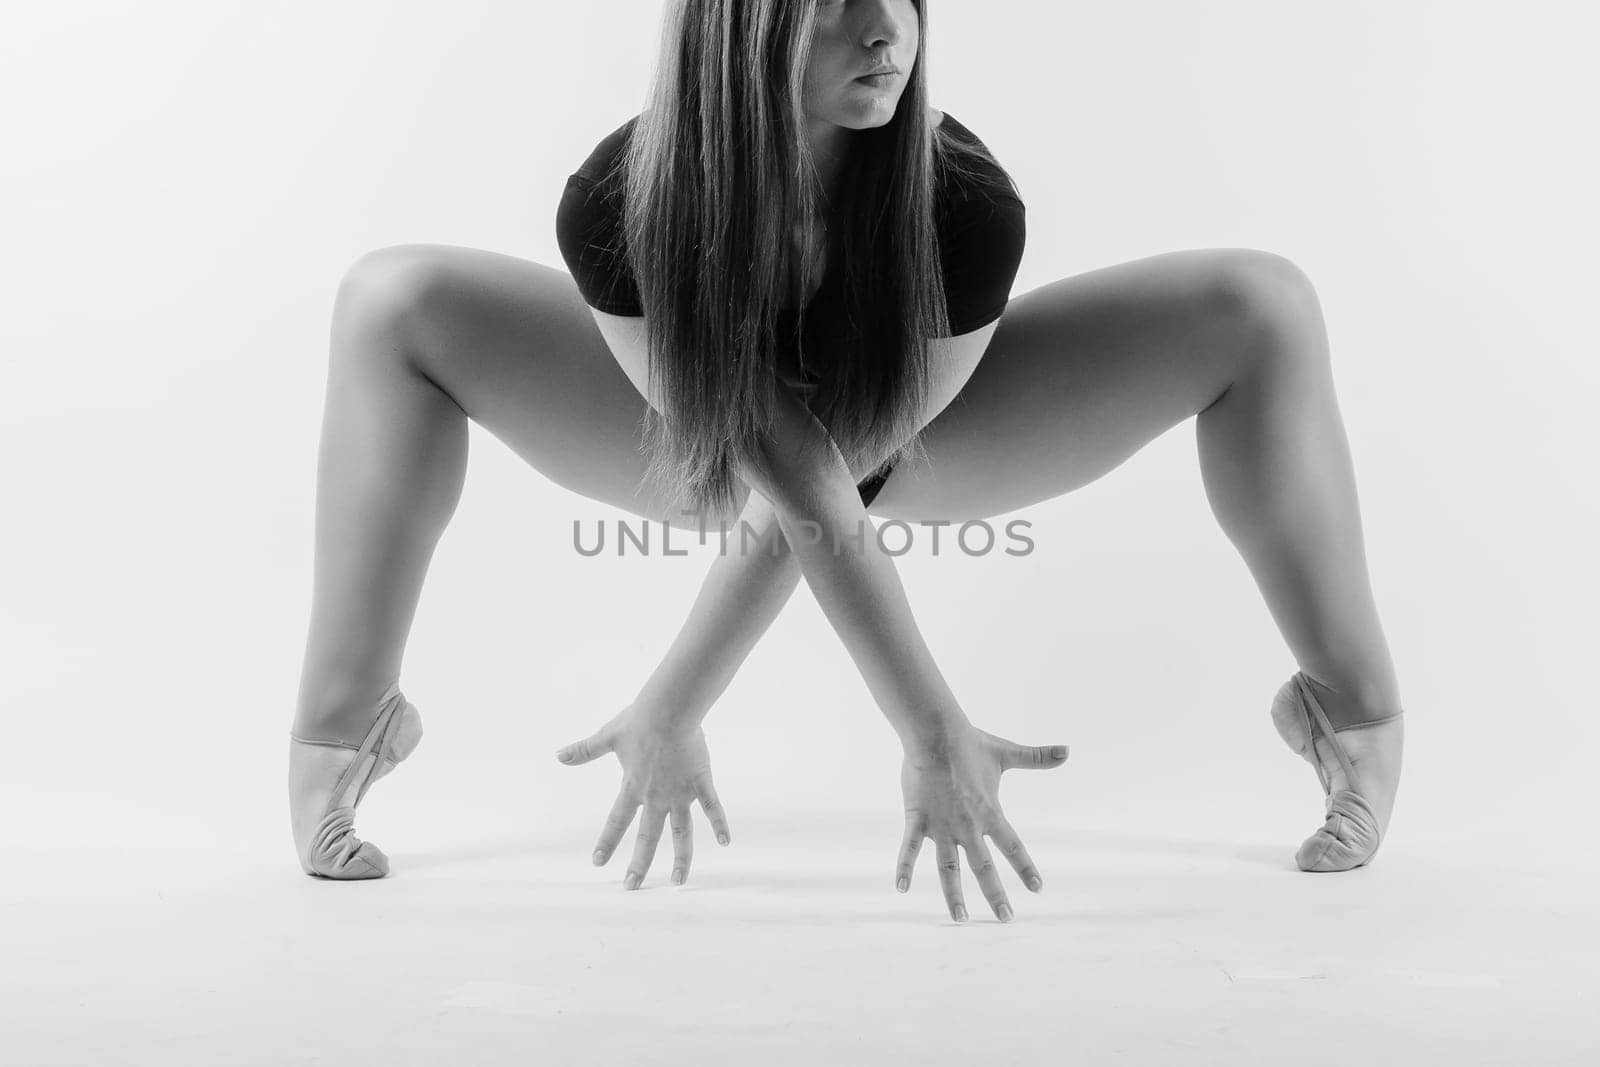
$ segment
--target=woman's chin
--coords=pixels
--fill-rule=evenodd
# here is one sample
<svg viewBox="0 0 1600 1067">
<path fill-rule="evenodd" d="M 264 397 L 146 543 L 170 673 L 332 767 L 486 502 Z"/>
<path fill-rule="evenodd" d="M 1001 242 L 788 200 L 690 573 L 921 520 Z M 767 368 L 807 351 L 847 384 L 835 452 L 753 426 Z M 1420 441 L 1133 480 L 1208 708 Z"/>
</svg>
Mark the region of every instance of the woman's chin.
<svg viewBox="0 0 1600 1067">
<path fill-rule="evenodd" d="M 891 123 L 896 113 L 898 101 L 884 98 L 870 99 L 854 102 L 838 125 L 857 130 L 880 128 Z"/>
</svg>

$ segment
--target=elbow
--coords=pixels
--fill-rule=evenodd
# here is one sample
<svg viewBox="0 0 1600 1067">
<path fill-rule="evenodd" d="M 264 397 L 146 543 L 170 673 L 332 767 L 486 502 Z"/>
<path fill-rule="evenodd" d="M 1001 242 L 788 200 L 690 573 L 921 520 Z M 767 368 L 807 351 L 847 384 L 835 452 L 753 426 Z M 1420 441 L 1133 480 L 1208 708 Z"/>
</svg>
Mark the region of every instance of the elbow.
<svg viewBox="0 0 1600 1067">
<path fill-rule="evenodd" d="M 782 510 L 798 518 L 819 519 L 827 507 L 829 495 L 840 477 L 853 489 L 848 468 L 827 430 L 798 398 L 780 390 L 776 415 L 767 432 L 752 444 L 742 463 L 751 486 Z"/>
<path fill-rule="evenodd" d="M 814 519 L 820 511 L 827 483 L 825 468 L 813 458 L 791 447 L 785 447 L 769 438 L 746 461 L 747 481 L 779 510 L 797 518 Z"/>
</svg>

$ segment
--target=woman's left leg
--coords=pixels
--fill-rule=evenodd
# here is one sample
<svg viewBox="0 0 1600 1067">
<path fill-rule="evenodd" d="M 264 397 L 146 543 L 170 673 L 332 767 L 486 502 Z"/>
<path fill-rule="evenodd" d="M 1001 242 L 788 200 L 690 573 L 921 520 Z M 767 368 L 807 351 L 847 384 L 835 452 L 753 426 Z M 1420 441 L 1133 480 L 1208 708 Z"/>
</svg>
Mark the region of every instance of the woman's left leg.
<svg viewBox="0 0 1600 1067">
<path fill-rule="evenodd" d="M 1305 274 L 1282 256 L 1245 249 L 1181 251 L 1120 264 L 1044 285 L 1012 300 L 979 366 L 959 397 L 925 430 L 926 459 L 895 470 L 870 509 L 874 515 L 911 521 L 960 521 L 1000 514 L 1072 491 L 1114 468 L 1175 424 L 1196 414 L 1202 478 L 1214 514 L 1246 561 L 1287 644 L 1336 728 L 1397 713 L 1402 708 L 1397 680 L 1371 592 L 1350 452 L 1335 397 L 1326 332 L 1318 300 Z M 1399 719 L 1340 734 L 1382 832 L 1387 828 L 1399 777 L 1403 734 Z M 1346 869 L 1370 858 L 1356 842 L 1342 840 L 1332 817 L 1302 848 L 1299 862 L 1308 870 Z M 1331 791 L 1352 788 L 1325 741 L 1314 748 L 1332 774 Z"/>
</svg>

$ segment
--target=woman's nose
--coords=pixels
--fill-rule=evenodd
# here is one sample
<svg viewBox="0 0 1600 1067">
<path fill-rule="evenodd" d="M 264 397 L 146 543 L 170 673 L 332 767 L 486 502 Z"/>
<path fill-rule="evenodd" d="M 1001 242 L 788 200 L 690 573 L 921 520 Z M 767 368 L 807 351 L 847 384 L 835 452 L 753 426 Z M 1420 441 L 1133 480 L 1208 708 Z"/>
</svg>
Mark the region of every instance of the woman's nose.
<svg viewBox="0 0 1600 1067">
<path fill-rule="evenodd" d="M 896 10 L 902 5 L 898 0 L 876 0 L 866 5 L 868 9 L 865 15 L 861 41 L 866 48 L 873 48 L 886 45 L 891 47 L 900 44 L 906 29 Z"/>
</svg>

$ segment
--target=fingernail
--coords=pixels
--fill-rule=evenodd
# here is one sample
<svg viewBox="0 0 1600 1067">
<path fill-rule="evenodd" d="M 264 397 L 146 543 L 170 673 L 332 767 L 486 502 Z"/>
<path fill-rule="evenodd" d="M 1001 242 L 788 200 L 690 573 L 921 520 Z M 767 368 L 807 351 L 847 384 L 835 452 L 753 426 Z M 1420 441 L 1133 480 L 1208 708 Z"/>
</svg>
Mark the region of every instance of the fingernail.
<svg viewBox="0 0 1600 1067">
<path fill-rule="evenodd" d="M 1030 878 L 1027 884 L 1029 889 L 1032 891 L 1037 892 L 1042 888 L 1042 879 L 1035 875 L 1034 877 Z"/>
<path fill-rule="evenodd" d="M 1068 755 L 1068 748 L 1064 745 L 1053 745 L 1050 750 L 1051 757 L 1055 759 L 1065 759 Z"/>
<path fill-rule="evenodd" d="M 680 885 L 684 884 L 686 873 L 681 870 L 673 870 L 671 877 L 673 884 Z"/>
<path fill-rule="evenodd" d="M 1013 909 L 1007 904 L 1002 903 L 996 910 L 997 916 L 1002 923 L 1007 923 L 1013 920 Z"/>
<path fill-rule="evenodd" d="M 561 762 L 567 762 L 567 753 L 563 750 L 557 750 L 555 754 L 556 759 Z"/>
<path fill-rule="evenodd" d="M 591 858 L 594 865 L 599 866 L 604 864 L 608 858 L 605 851 L 596 849 L 593 853 Z"/>
<path fill-rule="evenodd" d="M 626 876 L 624 882 L 625 889 L 629 890 L 633 890 L 638 888 L 642 880 L 641 876 L 633 872 L 629 872 Z"/>
<path fill-rule="evenodd" d="M 965 906 L 957 905 L 954 911 L 954 921 L 958 923 L 966 923 L 968 916 Z"/>
<path fill-rule="evenodd" d="M 717 836 L 717 840 L 720 845 L 728 845 L 730 839 L 728 835 L 719 833 Z"/>
<path fill-rule="evenodd" d="M 896 885 L 897 890 L 902 893 L 907 892 L 909 887 L 909 880 L 903 877 L 897 880 Z"/>
</svg>

